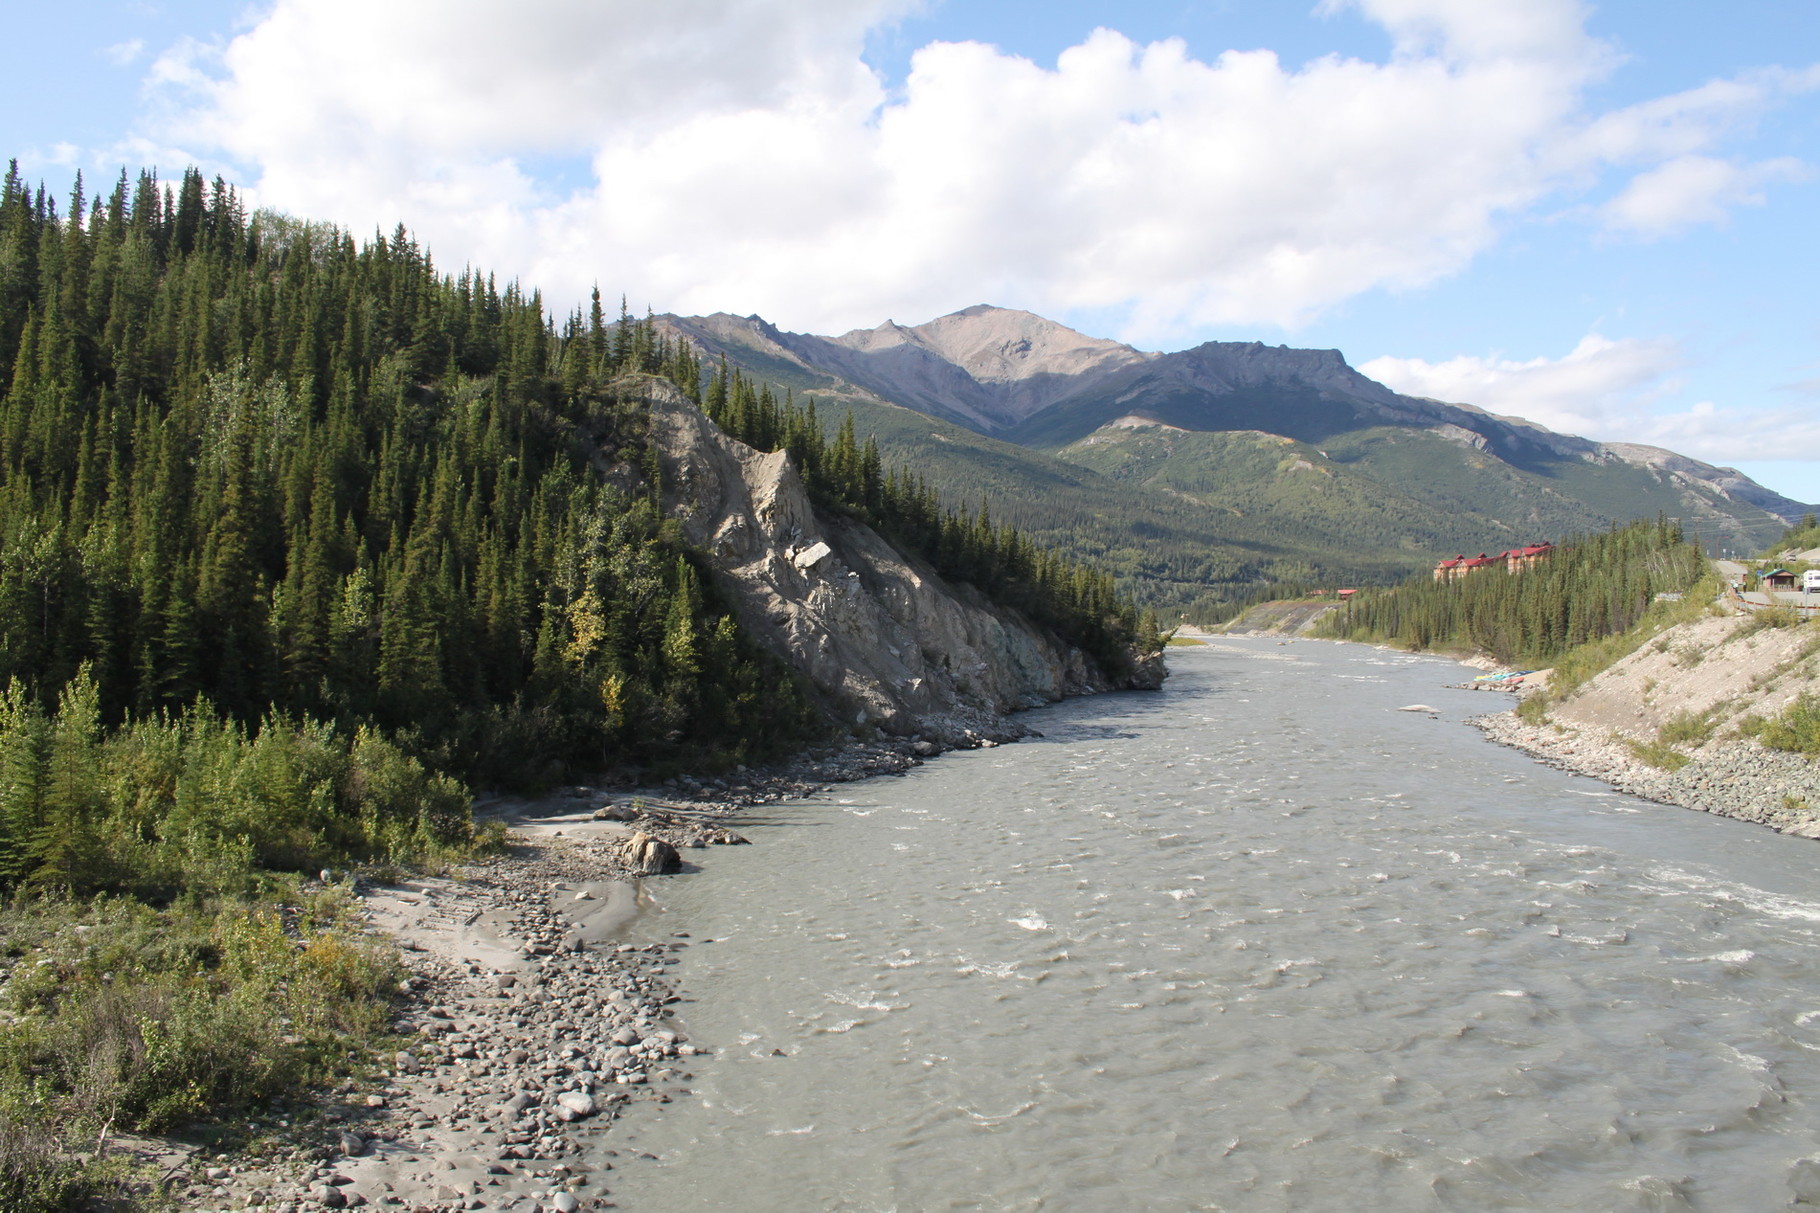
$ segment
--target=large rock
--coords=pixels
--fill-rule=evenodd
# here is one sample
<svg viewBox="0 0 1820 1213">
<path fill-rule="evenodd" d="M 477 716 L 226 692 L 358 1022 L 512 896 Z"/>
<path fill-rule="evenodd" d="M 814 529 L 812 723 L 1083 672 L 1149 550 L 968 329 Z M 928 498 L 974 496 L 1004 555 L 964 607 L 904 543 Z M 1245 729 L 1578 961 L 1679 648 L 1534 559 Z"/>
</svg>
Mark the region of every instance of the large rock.
<svg viewBox="0 0 1820 1213">
<path fill-rule="evenodd" d="M 596 1102 L 590 1093 L 579 1091 L 564 1091 L 557 1096 L 557 1104 L 580 1117 L 592 1116 L 597 1110 Z"/>
<path fill-rule="evenodd" d="M 610 803 L 595 810 L 592 815 L 593 819 L 610 821 L 629 822 L 637 820 L 641 815 L 638 809 L 625 805 Z"/>
<path fill-rule="evenodd" d="M 681 871 L 682 861 L 676 848 L 663 840 L 640 832 L 632 835 L 624 845 L 624 861 L 637 875 L 658 875 L 673 874 Z"/>
</svg>

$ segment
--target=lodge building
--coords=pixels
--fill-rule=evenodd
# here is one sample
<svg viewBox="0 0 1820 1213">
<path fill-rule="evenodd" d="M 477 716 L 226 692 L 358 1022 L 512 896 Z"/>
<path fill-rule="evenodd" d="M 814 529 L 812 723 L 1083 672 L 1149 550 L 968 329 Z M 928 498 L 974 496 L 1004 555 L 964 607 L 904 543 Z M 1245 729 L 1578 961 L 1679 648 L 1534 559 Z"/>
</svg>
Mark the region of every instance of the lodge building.
<svg viewBox="0 0 1820 1213">
<path fill-rule="evenodd" d="M 1509 575 L 1521 572 L 1548 558 L 1555 550 L 1555 545 L 1545 542 L 1504 551 L 1494 556 L 1481 553 L 1476 557 L 1460 556 L 1439 562 L 1433 570 L 1433 580 L 1437 582 L 1456 580 L 1478 569 L 1501 565 Z"/>
</svg>

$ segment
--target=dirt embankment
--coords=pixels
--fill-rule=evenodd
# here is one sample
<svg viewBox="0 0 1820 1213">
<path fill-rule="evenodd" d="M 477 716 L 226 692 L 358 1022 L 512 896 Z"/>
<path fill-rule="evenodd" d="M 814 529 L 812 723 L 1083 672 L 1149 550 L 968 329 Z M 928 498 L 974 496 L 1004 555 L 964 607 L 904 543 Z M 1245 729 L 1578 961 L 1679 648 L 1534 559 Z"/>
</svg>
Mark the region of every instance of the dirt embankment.
<svg viewBox="0 0 1820 1213">
<path fill-rule="evenodd" d="M 1338 608 L 1338 604 L 1331 601 L 1281 600 L 1262 603 L 1248 609 L 1239 617 L 1217 630 L 1228 635 L 1263 635 L 1300 636 L 1309 634 L 1320 619 Z"/>
<path fill-rule="evenodd" d="M 1799 755 L 1768 749 L 1748 735 L 1751 718 L 1774 718 L 1801 694 L 1820 691 L 1820 625 L 1766 626 L 1758 618 L 1709 616 L 1670 628 L 1549 707 L 1544 721 L 1525 721 L 1511 711 L 1487 717 L 1479 723 L 1491 738 L 1523 749 L 1550 765 L 1588 775 L 1644 798 L 1768 825 L 1782 832 L 1820 839 L 1820 763 Z"/>
</svg>

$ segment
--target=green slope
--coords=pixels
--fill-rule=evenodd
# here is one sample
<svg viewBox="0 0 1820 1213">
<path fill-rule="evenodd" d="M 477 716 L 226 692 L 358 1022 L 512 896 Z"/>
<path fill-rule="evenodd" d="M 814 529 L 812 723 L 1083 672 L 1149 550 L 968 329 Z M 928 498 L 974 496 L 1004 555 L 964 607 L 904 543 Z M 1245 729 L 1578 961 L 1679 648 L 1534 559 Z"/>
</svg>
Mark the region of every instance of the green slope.
<svg viewBox="0 0 1820 1213">
<path fill-rule="evenodd" d="M 1036 413 L 1003 435 L 1006 440 L 1036 449 L 1054 449 L 1077 441 L 1136 409 L 1146 417 L 1188 430 L 1209 432 L 1263 430 L 1316 444 L 1361 425 L 1357 408 L 1300 386 L 1252 387 L 1221 394 L 1164 379 L 1144 375 L 1131 382 L 1121 379 Z"/>
<path fill-rule="evenodd" d="M 1045 543 L 1110 570 L 1139 600 L 1167 612 L 1202 613 L 1255 592 L 1263 582 L 1378 583 L 1394 581 L 1447 556 L 1566 536 L 1657 513 L 1683 519 L 1698 536 L 1752 549 L 1779 535 L 1781 525 L 1758 509 L 1633 465 L 1560 455 L 1499 423 L 1491 423 L 1493 454 L 1412 424 L 1385 424 L 1386 406 L 1293 382 L 1215 391 L 1199 383 L 1195 351 L 1103 381 L 1027 419 L 997 439 L 871 394 L 797 358 L 763 323 L 721 318 L 712 332 L 699 320 L 679 322 L 712 362 L 722 354 L 752 377 L 815 399 L 830 427 L 850 410 L 860 436 L 876 435 L 885 461 L 922 475 L 947 501 L 985 507 Z M 1166 425 L 1124 429 L 1108 424 L 1134 413 Z M 1395 401 L 1413 416 L 1432 402 Z"/>
<path fill-rule="evenodd" d="M 1692 535 L 1741 547 L 1781 532 L 1780 523 L 1756 507 L 1728 500 L 1706 486 L 1679 485 L 1653 470 L 1617 461 L 1597 463 L 1574 457 L 1532 458 L 1519 467 L 1426 430 L 1380 426 L 1336 437 L 1322 447 L 1334 461 L 1401 491 L 1441 518 L 1471 514 L 1494 524 L 1486 533 L 1492 542 L 1503 544 L 1550 538 L 1659 514 L 1683 520 Z"/>
</svg>

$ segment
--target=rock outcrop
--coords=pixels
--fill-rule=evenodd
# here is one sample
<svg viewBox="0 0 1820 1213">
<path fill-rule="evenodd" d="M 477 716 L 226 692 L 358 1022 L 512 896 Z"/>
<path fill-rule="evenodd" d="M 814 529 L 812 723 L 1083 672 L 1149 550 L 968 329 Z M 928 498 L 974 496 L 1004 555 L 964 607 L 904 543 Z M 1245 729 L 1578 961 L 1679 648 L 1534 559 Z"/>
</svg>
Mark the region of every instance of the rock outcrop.
<svg viewBox="0 0 1820 1213">
<path fill-rule="evenodd" d="M 621 857 L 624 864 L 633 874 L 641 876 L 676 874 L 682 867 L 680 855 L 674 846 L 664 840 L 639 832 L 631 835 L 622 845 Z"/>
<path fill-rule="evenodd" d="M 841 723 L 902 736 L 922 735 L 958 743 L 971 731 L 992 731 L 1005 714 L 1075 694 L 1159 686 L 1165 674 L 1160 656 L 1141 664 L 1135 673 L 1115 684 L 1085 656 L 965 586 L 951 586 L 924 564 L 899 552 L 866 525 L 818 513 L 786 453 L 761 453 L 727 436 L 671 385 L 654 379 L 647 382 L 653 443 L 661 456 L 665 507 L 680 523 L 687 538 L 707 554 L 749 635 L 805 675 Z"/>
</svg>

